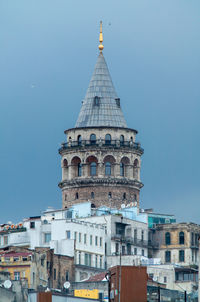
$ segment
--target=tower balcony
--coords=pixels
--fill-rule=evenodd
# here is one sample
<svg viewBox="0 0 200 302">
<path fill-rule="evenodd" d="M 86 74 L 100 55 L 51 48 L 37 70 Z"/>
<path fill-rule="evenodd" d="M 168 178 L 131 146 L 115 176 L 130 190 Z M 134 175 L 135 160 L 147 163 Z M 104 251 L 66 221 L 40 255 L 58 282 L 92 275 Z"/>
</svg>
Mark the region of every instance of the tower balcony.
<svg viewBox="0 0 200 302">
<path fill-rule="evenodd" d="M 59 152 L 61 155 L 63 151 L 72 149 L 76 149 L 95 148 L 93 149 L 106 148 L 116 149 L 127 148 L 132 149 L 136 151 L 141 155 L 143 154 L 144 150 L 141 146 L 140 143 L 138 143 L 130 141 L 125 141 L 121 142 L 118 140 L 111 140 L 107 141 L 105 140 L 99 139 L 94 141 L 88 140 L 76 141 L 66 142 L 68 143 L 63 143 L 61 148 L 59 148 Z"/>
</svg>

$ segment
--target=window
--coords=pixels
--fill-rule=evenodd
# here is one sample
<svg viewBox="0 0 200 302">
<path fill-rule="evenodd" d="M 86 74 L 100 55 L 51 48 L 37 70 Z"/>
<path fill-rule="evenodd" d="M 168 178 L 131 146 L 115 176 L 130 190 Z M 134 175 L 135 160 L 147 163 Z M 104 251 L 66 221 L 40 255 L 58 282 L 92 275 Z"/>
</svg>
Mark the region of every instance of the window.
<svg viewBox="0 0 200 302">
<path fill-rule="evenodd" d="M 167 278 L 168 277 L 164 276 L 164 283 L 167 283 Z"/>
<path fill-rule="evenodd" d="M 179 235 L 179 244 L 184 244 L 184 232 L 180 232 Z"/>
<path fill-rule="evenodd" d="M 119 243 L 116 243 L 115 246 L 115 250 L 117 255 L 119 252 Z"/>
<path fill-rule="evenodd" d="M 96 169 L 97 165 L 96 162 L 91 162 L 90 167 L 90 175 L 92 176 L 96 176 Z"/>
<path fill-rule="evenodd" d="M 19 257 L 13 257 L 13 261 L 15 262 L 19 261 Z"/>
<path fill-rule="evenodd" d="M 96 143 L 96 135 L 95 134 L 91 134 L 90 137 L 90 143 L 93 145 L 97 144 Z"/>
<path fill-rule="evenodd" d="M 79 147 L 81 145 L 81 141 L 82 141 L 81 135 L 78 135 L 77 139 Z"/>
<path fill-rule="evenodd" d="M 141 241 L 144 241 L 144 231 L 142 229 L 141 234 Z"/>
<path fill-rule="evenodd" d="M 91 254 L 89 254 L 88 257 L 88 265 L 91 266 Z"/>
<path fill-rule="evenodd" d="M 170 263 L 171 261 L 171 251 L 166 251 L 165 254 L 165 261 L 166 263 Z"/>
<path fill-rule="evenodd" d="M 66 231 L 66 235 L 67 239 L 70 239 L 70 231 L 68 231 L 70 230 Z"/>
<path fill-rule="evenodd" d="M 4 236 L 3 239 L 3 244 L 6 245 L 8 244 L 8 236 Z"/>
<path fill-rule="evenodd" d="M 56 280 L 56 269 L 54 267 L 54 274 L 53 272 L 54 280 Z"/>
<path fill-rule="evenodd" d="M 144 249 L 142 249 L 142 256 L 144 256 Z"/>
<path fill-rule="evenodd" d="M 64 195 L 64 200 L 67 201 L 67 194 Z"/>
<path fill-rule="evenodd" d="M 79 199 L 79 196 L 78 192 L 76 192 L 75 197 L 75 199 Z"/>
<path fill-rule="evenodd" d="M 99 106 L 100 102 L 100 97 L 96 96 L 94 98 L 94 106 Z"/>
<path fill-rule="evenodd" d="M 90 245 L 92 245 L 92 240 L 93 242 L 92 238 L 92 235 L 90 235 Z"/>
<path fill-rule="evenodd" d="M 81 242 L 81 233 L 79 233 L 79 242 Z"/>
<path fill-rule="evenodd" d="M 41 258 L 41 266 L 44 266 L 44 258 Z"/>
<path fill-rule="evenodd" d="M 111 163 L 110 162 L 106 162 L 105 165 L 105 175 L 110 176 L 111 174 Z"/>
<path fill-rule="evenodd" d="M 115 101 L 116 101 L 116 105 L 119 107 L 120 107 L 120 98 L 116 98 Z"/>
<path fill-rule="evenodd" d="M 121 135 L 120 138 L 120 145 L 123 146 L 124 144 L 124 135 Z"/>
<path fill-rule="evenodd" d="M 134 240 L 138 239 L 137 238 L 137 229 L 134 229 Z"/>
<path fill-rule="evenodd" d="M 79 162 L 77 168 L 78 166 L 78 177 L 81 177 L 82 175 L 82 164 L 80 163 Z"/>
<path fill-rule="evenodd" d="M 99 237 L 95 236 L 95 244 L 97 247 L 98 243 L 98 238 Z"/>
<path fill-rule="evenodd" d="M 87 244 L 87 234 L 84 234 L 84 244 Z"/>
<path fill-rule="evenodd" d="M 98 255 L 95 255 L 95 267 L 98 267 Z"/>
<path fill-rule="evenodd" d="M 100 246 L 102 246 L 102 237 L 100 237 Z"/>
<path fill-rule="evenodd" d="M 33 271 L 33 283 L 35 283 L 35 273 Z"/>
<path fill-rule="evenodd" d="M 84 264 L 87 266 L 88 266 L 89 260 L 89 256 L 86 252 L 85 254 L 85 260 Z"/>
<path fill-rule="evenodd" d="M 100 268 L 102 268 L 102 256 L 100 256 Z"/>
<path fill-rule="evenodd" d="M 179 253 L 179 262 L 184 262 L 185 261 L 184 258 L 184 250 L 180 250 Z"/>
<path fill-rule="evenodd" d="M 91 192 L 91 199 L 94 199 L 94 192 Z"/>
<path fill-rule="evenodd" d="M 123 193 L 123 200 L 127 199 L 126 198 L 126 193 Z"/>
<path fill-rule="evenodd" d="M 171 245 L 171 234 L 168 232 L 166 232 L 165 235 L 165 244 L 167 245 Z"/>
<path fill-rule="evenodd" d="M 111 135 L 110 134 L 106 134 L 105 139 L 105 143 L 106 145 L 110 145 L 111 143 Z"/>
<path fill-rule="evenodd" d="M 138 159 L 135 159 L 134 162 L 134 167 L 137 168 L 138 166 Z"/>
<path fill-rule="evenodd" d="M 79 257 L 79 264 L 81 264 L 81 253 L 80 251 L 78 255 Z"/>
<path fill-rule="evenodd" d="M 191 233 L 191 244 L 193 247 L 194 243 L 194 233 Z"/>
<path fill-rule="evenodd" d="M 124 176 L 124 165 L 121 161 L 120 166 L 120 176 Z"/>
<path fill-rule="evenodd" d="M 112 198 L 112 193 L 110 191 L 108 194 L 108 198 Z"/>
<path fill-rule="evenodd" d="M 137 255 L 137 248 L 134 248 L 134 255 Z"/>
<path fill-rule="evenodd" d="M 65 280 L 68 281 L 69 281 L 69 271 L 66 271 L 65 277 L 66 275 Z"/>
<path fill-rule="evenodd" d="M 74 232 L 74 239 L 77 240 L 77 232 Z"/>
<path fill-rule="evenodd" d="M 30 228 L 33 229 L 35 228 L 35 221 L 31 221 L 30 224 Z"/>
<path fill-rule="evenodd" d="M 20 272 L 14 272 L 14 280 L 18 281 L 19 279 L 20 281 Z"/>
<path fill-rule="evenodd" d="M 45 243 L 49 243 L 51 240 L 51 233 L 45 233 L 44 236 L 44 241 Z"/>
<path fill-rule="evenodd" d="M 122 255 L 125 255 L 125 246 L 123 244 L 122 249 Z"/>
</svg>

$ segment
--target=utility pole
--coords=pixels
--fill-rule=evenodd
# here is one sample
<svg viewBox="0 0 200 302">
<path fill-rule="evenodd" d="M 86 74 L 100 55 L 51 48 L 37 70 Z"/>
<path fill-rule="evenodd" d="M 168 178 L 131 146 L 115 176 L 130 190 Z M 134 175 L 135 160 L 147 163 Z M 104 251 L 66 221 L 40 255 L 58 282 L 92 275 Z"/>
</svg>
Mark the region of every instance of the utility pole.
<svg viewBox="0 0 200 302">
<path fill-rule="evenodd" d="M 200 235 L 198 238 L 199 243 L 198 241 L 199 245 L 199 250 L 198 251 L 199 257 L 198 261 L 199 259 L 198 263 L 199 261 L 198 265 L 199 263 L 198 268 L 198 301 L 200 301 Z"/>
<path fill-rule="evenodd" d="M 122 260 L 121 258 L 122 256 L 122 233 L 120 236 L 120 257 L 119 272 L 119 283 L 118 302 L 122 302 L 120 301 L 121 293 L 121 266 L 122 262 L 121 264 Z M 123 223 L 123 216 L 121 216 L 121 223 Z"/>
</svg>

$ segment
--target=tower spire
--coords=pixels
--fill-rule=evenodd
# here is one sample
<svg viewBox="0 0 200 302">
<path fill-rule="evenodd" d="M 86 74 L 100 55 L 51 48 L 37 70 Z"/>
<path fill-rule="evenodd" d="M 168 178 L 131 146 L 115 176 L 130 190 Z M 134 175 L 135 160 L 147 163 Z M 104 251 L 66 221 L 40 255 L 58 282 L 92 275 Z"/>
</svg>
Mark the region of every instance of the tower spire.
<svg viewBox="0 0 200 302">
<path fill-rule="evenodd" d="M 100 52 L 101 54 L 104 48 L 103 43 L 102 45 L 103 40 L 102 27 L 102 21 L 100 21 L 100 27 L 99 42 L 100 42 L 99 47 Z"/>
</svg>

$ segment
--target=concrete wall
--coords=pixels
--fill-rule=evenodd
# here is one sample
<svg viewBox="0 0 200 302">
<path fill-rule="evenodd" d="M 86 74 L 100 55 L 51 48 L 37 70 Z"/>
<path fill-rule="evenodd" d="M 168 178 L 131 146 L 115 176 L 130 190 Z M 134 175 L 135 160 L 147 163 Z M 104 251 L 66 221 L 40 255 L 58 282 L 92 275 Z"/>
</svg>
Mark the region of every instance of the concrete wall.
<svg viewBox="0 0 200 302">
<path fill-rule="evenodd" d="M 16 296 L 14 292 L 11 291 L 13 290 L 8 290 L 2 287 L 0 287 L 0 301 L 5 302 L 15 302 L 15 298 Z"/>
</svg>

